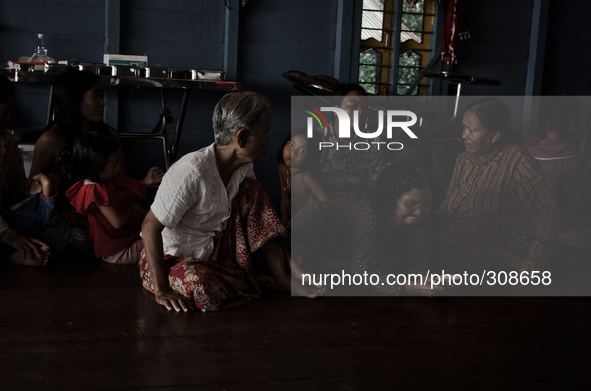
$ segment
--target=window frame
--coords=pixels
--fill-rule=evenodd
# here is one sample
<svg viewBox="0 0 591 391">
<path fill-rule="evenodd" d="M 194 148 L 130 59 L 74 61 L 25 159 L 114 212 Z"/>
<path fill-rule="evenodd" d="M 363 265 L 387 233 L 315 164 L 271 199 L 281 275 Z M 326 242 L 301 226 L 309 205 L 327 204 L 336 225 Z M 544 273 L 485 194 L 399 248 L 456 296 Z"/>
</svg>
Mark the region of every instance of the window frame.
<svg viewBox="0 0 591 391">
<path fill-rule="evenodd" d="M 400 64 L 399 56 L 411 50 L 421 56 L 419 72 L 429 65 L 433 57 L 440 55 L 440 50 L 434 50 L 440 45 L 441 37 L 435 32 L 440 31 L 437 15 L 441 15 L 440 4 L 429 2 L 425 4 L 422 12 L 412 12 L 404 11 L 404 0 L 383 0 L 383 10 L 366 10 L 362 0 L 361 3 L 361 17 L 363 21 L 363 12 L 382 12 L 384 16 L 382 29 L 383 33 L 382 43 L 372 39 L 361 40 L 363 28 L 361 23 L 359 34 L 360 40 L 358 60 L 359 67 L 367 64 L 361 64 L 361 54 L 371 48 L 382 54 L 382 62 L 379 66 L 381 71 L 375 83 L 378 87 L 378 95 L 383 95 L 397 96 L 398 87 L 410 84 L 399 83 L 400 69 L 408 67 Z M 420 31 L 403 28 L 402 19 L 405 14 L 423 15 L 423 27 Z M 422 32 L 422 43 L 417 43 L 411 38 L 403 43 L 400 36 L 403 30 L 409 33 Z M 416 88 L 418 89 L 418 95 L 432 95 L 432 85 L 423 79 Z M 364 82 L 359 80 L 360 71 L 358 71 L 357 80 L 360 85 L 369 84 L 375 84 Z M 370 27 L 365 29 L 376 30 Z"/>
</svg>

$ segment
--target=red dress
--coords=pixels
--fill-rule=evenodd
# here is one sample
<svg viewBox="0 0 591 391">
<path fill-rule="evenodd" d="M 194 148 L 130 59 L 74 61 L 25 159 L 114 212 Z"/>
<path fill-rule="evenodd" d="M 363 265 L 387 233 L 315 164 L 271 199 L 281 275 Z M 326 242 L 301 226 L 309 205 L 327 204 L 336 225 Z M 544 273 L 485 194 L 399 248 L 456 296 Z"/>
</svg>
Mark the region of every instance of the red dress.
<svg viewBox="0 0 591 391">
<path fill-rule="evenodd" d="M 139 229 L 133 223 L 132 218 L 125 227 L 118 229 L 112 226 L 106 218 L 100 211 L 94 202 L 101 206 L 109 206 L 121 214 L 127 210 L 131 204 L 136 203 L 141 198 L 146 198 L 147 185 L 128 177 L 119 172 L 114 179 L 115 190 L 104 184 L 82 180 L 73 185 L 65 194 L 78 213 L 88 217 L 90 238 L 94 243 L 95 254 L 99 259 L 103 256 L 110 256 L 129 248 L 135 241 L 140 240 Z"/>
</svg>

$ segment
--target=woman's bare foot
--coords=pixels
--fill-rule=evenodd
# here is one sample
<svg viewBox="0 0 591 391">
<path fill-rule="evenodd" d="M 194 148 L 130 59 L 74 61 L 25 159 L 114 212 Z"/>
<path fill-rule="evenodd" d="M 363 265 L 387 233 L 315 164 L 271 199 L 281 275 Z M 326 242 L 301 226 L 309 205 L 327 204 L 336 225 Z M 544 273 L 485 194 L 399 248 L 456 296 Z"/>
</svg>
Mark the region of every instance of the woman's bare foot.
<svg viewBox="0 0 591 391">
<path fill-rule="evenodd" d="M 322 285 L 313 285 L 307 286 L 303 284 L 301 279 L 297 279 L 292 276 L 291 292 L 292 296 L 301 296 L 305 297 L 309 299 L 314 299 L 323 294 L 326 290 L 326 286 Z"/>
<path fill-rule="evenodd" d="M 323 294 L 326 289 L 326 285 L 318 285 L 312 284 L 308 286 L 304 286 L 303 281 L 303 275 L 306 274 L 311 275 L 307 271 L 302 268 L 303 261 L 302 260 L 302 256 L 298 255 L 298 256 L 291 258 L 290 266 L 292 279 L 292 287 L 295 287 L 295 291 L 291 291 L 299 296 L 304 296 L 310 299 L 314 299 Z"/>
<path fill-rule="evenodd" d="M 51 253 L 49 246 L 39 246 L 39 256 L 37 256 L 33 253 L 32 257 L 26 257 L 23 253 L 19 251 L 15 251 L 8 256 L 8 260 L 15 265 L 19 265 L 37 267 L 45 265 L 47 262 Z"/>
<path fill-rule="evenodd" d="M 269 288 L 273 288 L 273 286 L 275 282 L 273 278 L 269 276 L 261 274 L 259 274 L 256 278 L 257 284 L 261 287 Z"/>
</svg>

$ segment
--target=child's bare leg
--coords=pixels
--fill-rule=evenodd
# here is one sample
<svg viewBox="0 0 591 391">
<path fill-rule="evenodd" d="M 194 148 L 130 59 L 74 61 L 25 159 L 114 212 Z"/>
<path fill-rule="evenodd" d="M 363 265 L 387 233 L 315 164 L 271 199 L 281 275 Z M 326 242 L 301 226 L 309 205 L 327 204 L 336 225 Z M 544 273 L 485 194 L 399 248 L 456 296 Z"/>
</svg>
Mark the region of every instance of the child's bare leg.
<svg viewBox="0 0 591 391">
<path fill-rule="evenodd" d="M 283 252 L 283 249 L 278 238 L 272 238 L 265 243 L 260 249 L 274 280 L 274 288 L 285 291 L 291 291 L 291 283 L 289 274 Z"/>
<path fill-rule="evenodd" d="M 302 269 L 302 258 L 301 256 L 297 256 L 294 258 L 289 258 L 291 274 L 296 280 L 301 281 L 302 279 L 302 275 L 307 272 L 304 272 L 306 271 Z"/>
<path fill-rule="evenodd" d="M 322 285 L 311 285 L 306 287 L 303 282 L 303 274 L 310 274 L 302 267 L 303 263 L 301 254 L 297 256 L 293 258 L 291 256 L 288 258 L 290 263 L 290 267 L 292 278 L 292 293 L 310 298 L 315 298 L 323 293 L 324 293 L 326 287 Z"/>
<path fill-rule="evenodd" d="M 279 238 L 273 238 L 266 242 L 261 248 L 261 250 L 274 280 L 273 288 L 285 291 L 301 296 L 305 296 L 310 298 L 314 298 L 321 293 L 319 289 L 323 291 L 323 287 L 307 287 L 302 284 L 301 276 L 302 274 L 298 265 L 295 272 L 298 276 L 293 276 L 294 270 L 289 253 L 283 251 Z M 288 265 L 292 266 L 292 275 L 289 274 Z"/>
</svg>

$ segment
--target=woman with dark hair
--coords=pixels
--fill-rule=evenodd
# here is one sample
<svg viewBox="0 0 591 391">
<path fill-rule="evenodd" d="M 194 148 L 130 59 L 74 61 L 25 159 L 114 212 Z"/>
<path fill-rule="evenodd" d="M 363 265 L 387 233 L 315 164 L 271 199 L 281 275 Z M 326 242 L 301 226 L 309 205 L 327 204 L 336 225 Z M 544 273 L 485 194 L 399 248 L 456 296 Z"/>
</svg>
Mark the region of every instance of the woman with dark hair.
<svg viewBox="0 0 591 391">
<path fill-rule="evenodd" d="M 63 203 L 58 203 L 58 214 L 54 223 L 61 227 L 61 232 L 66 232 L 58 237 L 53 233 L 47 233 L 42 235 L 52 235 L 46 239 L 59 244 L 63 249 L 69 242 L 74 251 L 81 254 L 89 253 L 92 248 L 88 235 L 87 219 L 76 214 L 63 197 L 67 189 L 73 185 L 74 181 L 72 174 L 71 159 L 74 142 L 77 136 L 91 130 L 110 135 L 117 143 L 119 147 L 117 154 L 120 163 L 119 168 L 121 172 L 125 173 L 125 165 L 119 136 L 116 130 L 103 123 L 103 117 L 105 103 L 103 99 L 103 87 L 98 76 L 88 71 L 69 70 L 60 75 L 55 86 L 54 95 L 54 119 L 36 143 L 29 177 L 42 173 L 47 175 L 58 192 Z"/>
<path fill-rule="evenodd" d="M 467 150 L 458 156 L 447 197 L 437 213 L 449 222 L 449 230 L 439 238 L 440 253 L 448 263 L 446 267 L 455 268 L 454 272 L 495 267 L 506 267 L 520 271 L 530 271 L 543 270 L 550 258 L 552 245 L 556 238 L 558 223 L 558 215 L 555 204 L 547 190 L 539 164 L 522 148 L 510 142 L 510 118 L 507 106 L 498 99 L 484 98 L 473 102 L 466 108 L 463 118 L 464 129 L 461 135 Z"/>
<path fill-rule="evenodd" d="M 318 203 L 310 203 L 292 219 L 292 258 L 308 271 L 319 271 L 346 272 L 358 274 L 376 274 L 381 278 L 379 283 L 371 284 L 371 288 L 383 293 L 394 294 L 419 294 L 432 295 L 437 291 L 442 292 L 444 287 L 436 287 L 433 291 L 425 280 L 422 285 L 410 283 L 399 285 L 387 282 L 387 274 L 413 273 L 424 274 L 432 259 L 431 248 L 432 225 L 429 216 L 431 205 L 430 183 L 427 172 L 411 161 L 400 161 L 386 167 L 381 171 L 375 186 L 371 187 L 364 198 L 344 198 Z"/>
<path fill-rule="evenodd" d="M 539 163 L 543 171 L 547 187 L 557 206 L 560 213 L 560 231 L 582 228 L 589 225 L 589 208 L 590 198 L 589 187 L 585 180 L 585 160 L 583 155 L 574 143 L 578 132 L 581 109 L 580 103 L 576 98 L 561 96 L 550 99 L 551 107 L 545 113 L 545 119 L 535 135 L 526 140 L 522 145 Z"/>
<path fill-rule="evenodd" d="M 355 92 L 361 96 L 366 96 L 367 94 L 364 88 L 358 84 L 354 84 L 344 83 L 341 84 L 334 90 L 332 95 L 335 97 L 333 101 L 335 105 L 341 106 L 343 100 L 345 96 L 353 96 Z"/>
<path fill-rule="evenodd" d="M 103 123 L 104 106 L 103 89 L 100 79 L 94 74 L 88 71 L 69 70 L 60 76 L 55 86 L 54 97 L 54 119 L 36 143 L 31 168 L 30 177 L 40 173 L 49 175 L 58 189 L 65 190 L 70 187 L 72 183 L 70 162 L 73 145 L 76 136 L 89 130 L 108 133 L 121 145 L 120 139 L 116 130 Z M 119 148 L 120 161 L 124 164 L 121 148 Z M 124 167 L 120 168 L 124 171 Z"/>
<path fill-rule="evenodd" d="M 350 137 L 345 137 L 340 134 L 339 121 L 331 121 L 329 116 L 328 127 L 316 130 L 324 142 L 332 143 L 332 147 L 325 147 L 321 150 L 322 156 L 318 167 L 332 194 L 339 197 L 360 197 L 376 179 L 380 169 L 384 165 L 382 160 L 384 148 L 380 149 L 378 145 L 379 137 L 370 139 L 361 138 L 350 128 Z M 367 115 L 367 95 L 364 89 L 358 85 L 352 84 L 342 84 L 335 91 L 332 101 L 333 106 L 343 110 L 348 114 L 350 119 L 354 119 L 354 112 L 358 112 L 360 124 L 364 122 Z M 370 148 L 362 150 L 357 150 L 351 146 L 358 142 L 369 142 Z"/>
</svg>

